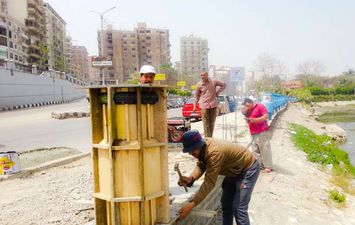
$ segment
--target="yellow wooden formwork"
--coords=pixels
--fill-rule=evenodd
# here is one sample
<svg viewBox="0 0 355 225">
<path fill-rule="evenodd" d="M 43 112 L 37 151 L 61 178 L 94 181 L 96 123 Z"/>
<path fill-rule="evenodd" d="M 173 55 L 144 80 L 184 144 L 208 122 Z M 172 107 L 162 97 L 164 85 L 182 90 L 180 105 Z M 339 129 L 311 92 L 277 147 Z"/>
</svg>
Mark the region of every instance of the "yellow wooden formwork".
<svg viewBox="0 0 355 225">
<path fill-rule="evenodd" d="M 92 132 L 94 189 L 96 225 L 152 225 L 156 223 L 169 223 L 168 170 L 168 157 L 167 150 L 166 99 L 167 95 L 165 87 L 138 85 L 128 85 L 126 86 L 117 86 L 95 87 L 90 88 L 90 101 Z M 124 92 L 136 95 L 136 103 L 115 103 L 115 94 Z M 158 101 L 153 104 L 141 104 L 142 95 L 147 95 L 147 93 L 155 93 L 158 97 Z"/>
</svg>

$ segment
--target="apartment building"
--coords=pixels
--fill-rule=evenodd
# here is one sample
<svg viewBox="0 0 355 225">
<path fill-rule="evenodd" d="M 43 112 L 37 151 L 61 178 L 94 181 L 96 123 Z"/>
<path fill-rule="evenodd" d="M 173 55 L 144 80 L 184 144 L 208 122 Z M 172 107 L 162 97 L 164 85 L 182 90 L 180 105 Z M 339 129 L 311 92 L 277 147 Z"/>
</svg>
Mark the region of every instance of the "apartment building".
<svg viewBox="0 0 355 225">
<path fill-rule="evenodd" d="M 28 37 L 27 41 L 28 49 L 28 63 L 38 65 L 43 67 L 46 62 L 41 56 L 44 48 L 45 24 L 45 20 L 43 4 L 43 0 L 12 0 L 7 2 L 7 15 L 10 16 L 21 24 L 25 24 L 24 25 L 26 29 L 25 33 Z M 23 33 L 20 29 L 19 33 Z"/>
<path fill-rule="evenodd" d="M 28 53 L 28 38 L 25 33 L 26 27 L 25 29 L 25 24 L 17 20 L 11 15 L 8 13 L 7 0 L 1 0 L 0 3 L 0 63 L 4 64 L 5 60 L 13 62 L 13 69 L 22 69 L 28 65 L 28 61 L 27 60 L 28 56 L 27 51 Z"/>
<path fill-rule="evenodd" d="M 169 30 L 165 29 L 148 28 L 145 23 L 138 23 L 137 27 L 132 30 L 114 30 L 110 25 L 106 30 L 98 32 L 98 36 L 99 52 L 101 53 L 102 57 L 108 60 L 112 60 L 113 67 L 104 69 L 104 74 L 106 81 L 110 83 L 118 81 L 120 83 L 127 82 L 132 74 L 139 73 L 139 69 L 142 65 L 149 64 L 154 66 L 157 68 L 164 64 L 170 64 L 170 53 Z"/>
<path fill-rule="evenodd" d="M 62 17 L 52 8 L 50 4 L 44 2 L 45 28 L 45 40 L 47 51 L 47 66 L 48 68 L 60 71 L 67 71 L 68 65 L 66 59 L 67 55 L 66 48 L 66 23 Z"/>
<path fill-rule="evenodd" d="M 71 71 L 73 76 L 83 81 L 88 81 L 89 77 L 88 66 L 88 54 L 87 50 L 85 46 L 81 46 L 73 45 L 70 50 L 71 54 Z"/>
<path fill-rule="evenodd" d="M 186 37 L 181 37 L 180 42 L 180 63 L 181 73 L 196 76 L 202 71 L 208 71 L 208 51 L 209 53 L 208 45 L 208 41 L 205 39 L 191 35 Z"/>
</svg>

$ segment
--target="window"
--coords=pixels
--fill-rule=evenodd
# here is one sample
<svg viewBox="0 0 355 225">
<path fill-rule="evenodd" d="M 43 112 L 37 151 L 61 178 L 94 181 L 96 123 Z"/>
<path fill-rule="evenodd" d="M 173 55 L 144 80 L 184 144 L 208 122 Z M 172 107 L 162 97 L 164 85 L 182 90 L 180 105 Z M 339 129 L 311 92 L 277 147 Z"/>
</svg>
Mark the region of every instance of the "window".
<svg viewBox="0 0 355 225">
<path fill-rule="evenodd" d="M 135 51 L 137 49 L 133 48 L 132 47 L 132 51 Z"/>
<path fill-rule="evenodd" d="M 13 53 L 10 53 L 10 58 L 13 59 Z"/>
<path fill-rule="evenodd" d="M 133 58 L 137 57 L 135 56 L 137 55 L 132 55 Z"/>
<path fill-rule="evenodd" d="M 126 38 L 128 36 L 125 34 L 124 33 L 123 38 Z"/>
<path fill-rule="evenodd" d="M 127 48 L 122 49 L 125 51 L 127 51 Z"/>
<path fill-rule="evenodd" d="M 6 36 L 6 29 L 1 27 L 0 30 L 0 35 Z"/>
<path fill-rule="evenodd" d="M 13 48 L 13 42 L 11 41 L 9 41 L 9 47 L 12 48 Z"/>
<path fill-rule="evenodd" d="M 0 45 L 5 46 L 7 46 L 7 38 L 3 37 L 0 37 Z"/>
<path fill-rule="evenodd" d="M 149 40 L 152 38 L 149 36 L 147 36 L 146 39 Z"/>
<path fill-rule="evenodd" d="M 127 41 L 123 41 L 124 44 L 127 44 Z"/>
<path fill-rule="evenodd" d="M 135 41 L 131 41 L 131 44 L 135 44 Z"/>
<path fill-rule="evenodd" d="M 15 55 L 15 60 L 18 60 L 18 55 Z"/>
<path fill-rule="evenodd" d="M 9 31 L 9 38 L 12 38 L 12 33 L 13 32 Z"/>
</svg>

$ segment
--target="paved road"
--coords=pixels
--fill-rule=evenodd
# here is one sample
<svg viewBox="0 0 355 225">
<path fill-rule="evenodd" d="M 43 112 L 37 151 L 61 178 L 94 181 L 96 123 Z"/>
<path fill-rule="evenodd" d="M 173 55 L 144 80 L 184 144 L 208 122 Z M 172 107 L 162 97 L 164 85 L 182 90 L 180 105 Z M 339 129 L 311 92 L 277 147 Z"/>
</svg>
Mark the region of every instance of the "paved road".
<svg viewBox="0 0 355 225">
<path fill-rule="evenodd" d="M 60 120 L 52 119 L 51 116 L 51 112 L 78 111 L 89 111 L 89 104 L 84 100 L 74 102 L 65 104 L 48 106 L 43 107 L 5 112 L 0 112 L 0 151 L 16 151 L 20 152 L 26 150 L 43 147 L 59 147 L 61 146 L 74 148 L 84 152 L 90 151 L 91 147 L 90 143 L 91 143 L 90 123 L 89 118 L 80 118 Z M 181 116 L 181 108 L 168 110 L 168 117 Z"/>
</svg>

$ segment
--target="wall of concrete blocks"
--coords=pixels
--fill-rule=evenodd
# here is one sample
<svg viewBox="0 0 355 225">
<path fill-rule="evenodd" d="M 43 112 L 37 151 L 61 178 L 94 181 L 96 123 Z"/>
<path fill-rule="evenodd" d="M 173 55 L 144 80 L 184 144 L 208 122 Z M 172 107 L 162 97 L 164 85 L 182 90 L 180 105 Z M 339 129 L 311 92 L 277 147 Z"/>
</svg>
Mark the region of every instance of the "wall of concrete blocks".
<svg viewBox="0 0 355 225">
<path fill-rule="evenodd" d="M 37 75 L 29 74 L 17 71 L 11 71 L 0 67 L 0 111 L 33 107 L 44 105 L 64 103 L 85 97 L 85 90 L 80 86 L 75 85 L 66 80 L 62 80 L 57 78 L 46 77 Z"/>
</svg>

